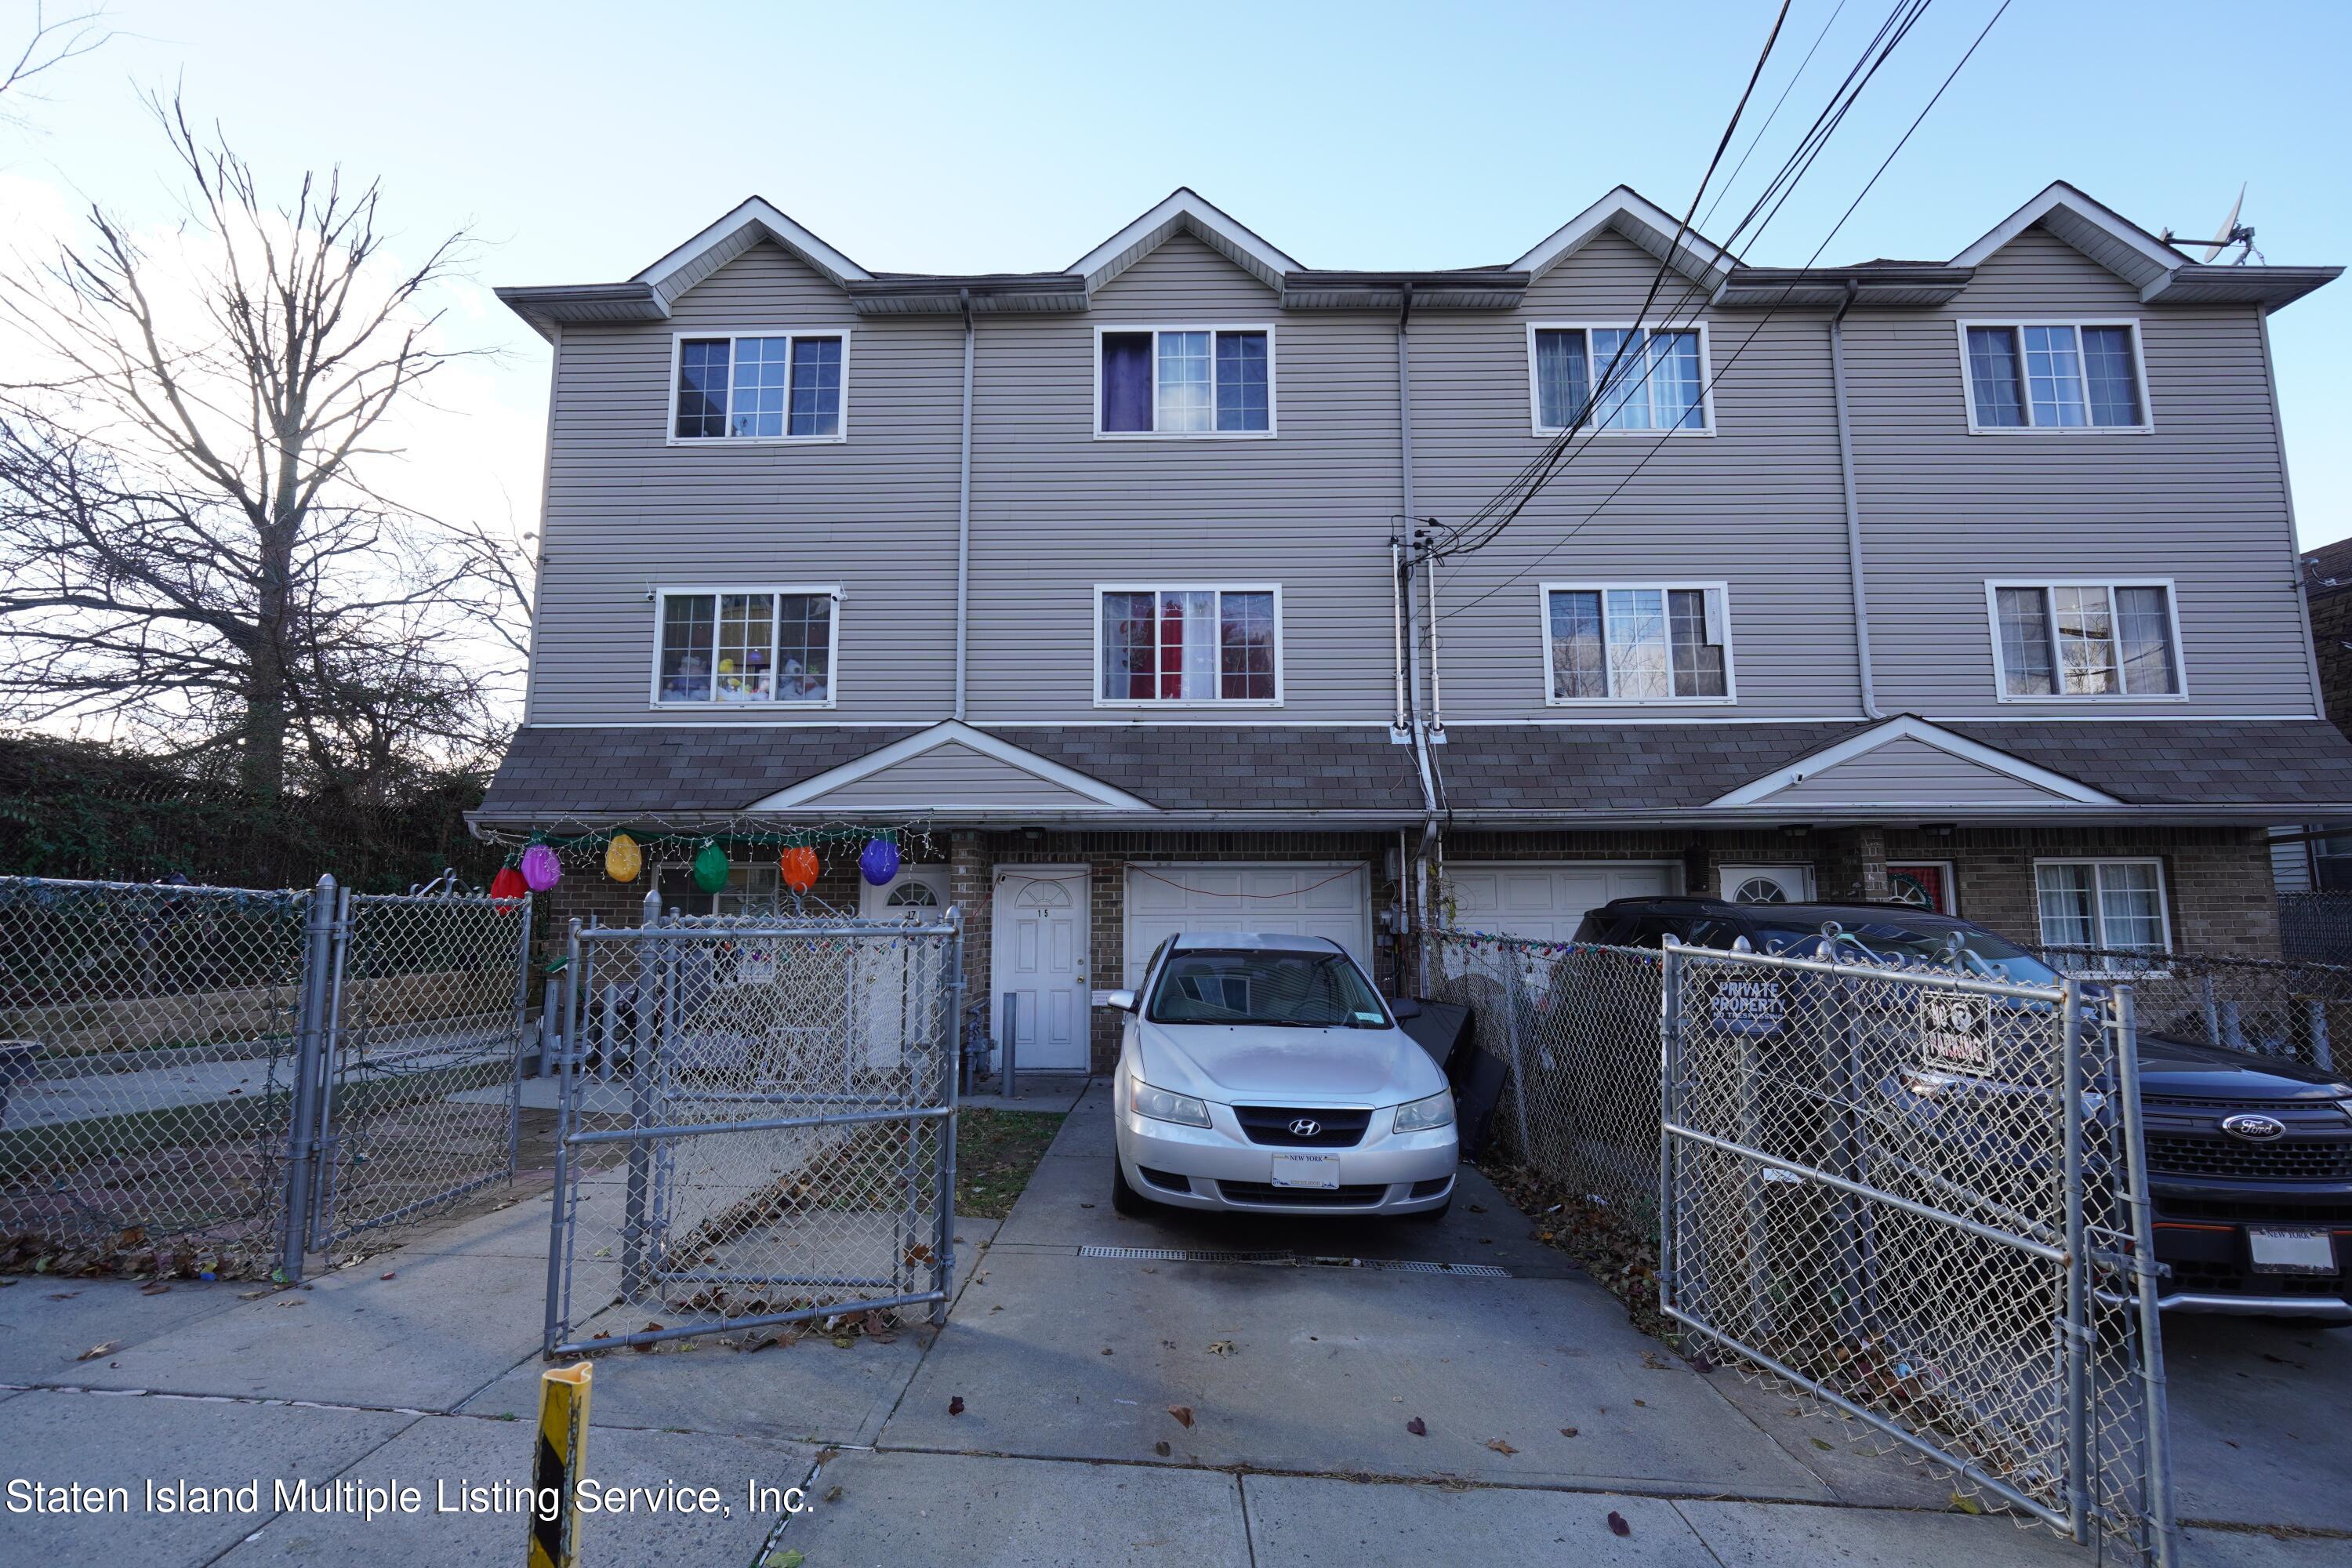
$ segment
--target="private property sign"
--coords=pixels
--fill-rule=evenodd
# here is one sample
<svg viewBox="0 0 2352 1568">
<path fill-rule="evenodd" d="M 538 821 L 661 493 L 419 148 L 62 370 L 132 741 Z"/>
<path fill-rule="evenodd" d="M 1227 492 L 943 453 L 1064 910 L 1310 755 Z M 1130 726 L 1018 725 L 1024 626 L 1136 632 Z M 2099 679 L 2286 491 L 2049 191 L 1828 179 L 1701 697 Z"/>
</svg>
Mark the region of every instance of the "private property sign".
<svg viewBox="0 0 2352 1568">
<path fill-rule="evenodd" d="M 1779 1032 L 1785 1019 L 1783 981 L 1776 974 L 1736 971 L 1716 975 L 1708 994 L 1709 1020 L 1715 1028 L 1729 1035 L 1767 1036 Z"/>
</svg>

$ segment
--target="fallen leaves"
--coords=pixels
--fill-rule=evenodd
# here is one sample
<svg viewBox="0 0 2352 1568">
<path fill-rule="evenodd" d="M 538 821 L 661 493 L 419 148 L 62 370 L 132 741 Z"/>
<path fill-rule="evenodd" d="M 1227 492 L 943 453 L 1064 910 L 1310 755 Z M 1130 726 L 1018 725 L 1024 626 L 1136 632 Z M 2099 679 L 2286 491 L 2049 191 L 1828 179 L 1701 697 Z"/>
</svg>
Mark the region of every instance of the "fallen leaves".
<svg viewBox="0 0 2352 1568">
<path fill-rule="evenodd" d="M 948 1412 L 950 1416 L 961 1416 L 967 1407 L 962 1395 L 953 1395 L 949 1402 Z"/>
<path fill-rule="evenodd" d="M 1237 1353 L 1237 1346 L 1234 1341 L 1221 1339 L 1211 1342 L 1206 1348 L 1207 1353 L 1217 1356 L 1231 1356 Z"/>
<path fill-rule="evenodd" d="M 630 1347 L 638 1353 L 648 1353 L 655 1348 L 651 1342 L 638 1342 Z M 659 1321 L 648 1321 L 642 1331 L 650 1333 L 659 1331 L 665 1327 Z"/>
<path fill-rule="evenodd" d="M 384 1271 L 379 1277 L 380 1280 L 389 1281 L 396 1277 L 397 1269 Z"/>
<path fill-rule="evenodd" d="M 121 1342 L 104 1342 L 93 1346 L 77 1357 L 77 1361 L 88 1361 L 109 1355 L 121 1348 Z"/>
<path fill-rule="evenodd" d="M 1985 1510 L 1982 1505 L 1974 1499 L 1961 1494 L 1956 1491 L 1951 1496 L 1951 1506 L 1961 1512 L 1971 1515 L 1981 1515 Z"/>
<path fill-rule="evenodd" d="M 1607 1514 L 1607 1525 L 1612 1534 L 1621 1537 L 1629 1537 L 1631 1533 L 1630 1525 L 1619 1512 L 1612 1510 Z"/>
<path fill-rule="evenodd" d="M 1194 1411 L 1188 1405 L 1178 1405 L 1167 1407 L 1169 1415 L 1172 1417 L 1183 1427 L 1190 1429 L 1194 1426 Z"/>
<path fill-rule="evenodd" d="M 1516 1454 L 1519 1451 L 1505 1439 L 1497 1437 L 1488 1439 L 1486 1445 L 1489 1449 L 1507 1456 Z"/>
<path fill-rule="evenodd" d="M 1164 1458 L 1171 1456 L 1172 1450 L 1170 1443 L 1163 1439 L 1154 1442 L 1154 1451 L 1157 1456 Z"/>
<path fill-rule="evenodd" d="M 1572 1426 L 1559 1428 L 1560 1434 L 1563 1437 L 1573 1438 L 1579 1436 L 1580 1429 Z"/>
<path fill-rule="evenodd" d="M 805 1562 L 804 1554 L 798 1550 L 786 1548 L 771 1553 L 763 1560 L 761 1568 L 803 1568 Z"/>
<path fill-rule="evenodd" d="M 143 1296 L 154 1296 L 168 1292 L 172 1289 L 169 1284 L 160 1280 L 152 1280 L 141 1287 L 140 1293 Z"/>
<path fill-rule="evenodd" d="M 1409 1433 L 1417 1436 L 1427 1436 L 1428 1428 L 1423 1419 L 1417 1415 L 1409 1419 L 1405 1425 Z"/>
</svg>

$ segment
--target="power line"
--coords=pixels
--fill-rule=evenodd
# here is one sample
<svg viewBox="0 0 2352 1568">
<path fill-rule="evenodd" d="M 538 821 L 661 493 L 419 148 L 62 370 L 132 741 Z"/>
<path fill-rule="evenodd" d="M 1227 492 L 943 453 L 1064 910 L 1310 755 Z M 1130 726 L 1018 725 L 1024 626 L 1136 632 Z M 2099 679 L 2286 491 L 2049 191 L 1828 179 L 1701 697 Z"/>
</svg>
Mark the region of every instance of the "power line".
<svg viewBox="0 0 2352 1568">
<path fill-rule="evenodd" d="M 1971 58 L 2013 1 L 2003 1 L 1834 225 L 1803 265 L 1809 269 L 1826 249 Z M 1446 612 L 1444 619 L 1461 615 L 1518 582 L 1547 561 L 1619 495 L 1660 451 L 1674 432 L 1670 429 L 1659 437 L 1619 482 L 1557 540 L 1525 566 L 1471 600 Z M 1710 392 L 1763 331 L 1795 290 L 1796 283 L 1790 283 L 1721 367 L 1703 384 L 1702 396 Z"/>
</svg>

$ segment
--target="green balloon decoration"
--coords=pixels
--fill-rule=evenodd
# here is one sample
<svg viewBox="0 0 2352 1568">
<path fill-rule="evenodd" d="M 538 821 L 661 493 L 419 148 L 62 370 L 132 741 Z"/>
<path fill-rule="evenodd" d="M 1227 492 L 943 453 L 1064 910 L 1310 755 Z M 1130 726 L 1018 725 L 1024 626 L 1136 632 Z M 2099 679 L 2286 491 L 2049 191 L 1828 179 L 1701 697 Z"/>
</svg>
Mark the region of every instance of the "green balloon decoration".
<svg viewBox="0 0 2352 1568">
<path fill-rule="evenodd" d="M 727 884 L 730 867 L 727 853 L 718 843 L 706 843 L 695 855 L 691 868 L 695 886 L 703 892 L 715 894 L 724 889 Z"/>
</svg>

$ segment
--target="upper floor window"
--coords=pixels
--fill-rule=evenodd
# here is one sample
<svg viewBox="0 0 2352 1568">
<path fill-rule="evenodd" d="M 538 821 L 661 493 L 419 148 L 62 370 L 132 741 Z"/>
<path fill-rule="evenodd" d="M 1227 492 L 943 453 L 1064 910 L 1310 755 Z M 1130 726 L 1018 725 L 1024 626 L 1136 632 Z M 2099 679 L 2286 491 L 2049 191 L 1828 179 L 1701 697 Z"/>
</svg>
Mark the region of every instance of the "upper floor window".
<svg viewBox="0 0 2352 1568">
<path fill-rule="evenodd" d="M 2093 583 L 2025 584 L 1989 584 L 2000 698 L 2004 700 L 2041 698 L 2176 698 L 2185 695 L 2179 652 L 2179 635 L 2170 584 Z"/>
<path fill-rule="evenodd" d="M 1962 322 L 1971 431 L 2067 429 L 2147 430 L 2149 426 L 2137 326 L 2129 322 L 2036 322 L 1992 324 Z"/>
<path fill-rule="evenodd" d="M 1729 701 L 1734 694 L 1724 584 L 1545 584 L 1542 587 L 1549 701 L 1555 703 L 1605 701 Z"/>
<path fill-rule="evenodd" d="M 1578 426 L 1610 432 L 1711 430 L 1711 400 L 1706 371 L 1709 362 L 1705 326 L 1666 330 L 1537 324 L 1529 329 L 1535 430 L 1538 434 L 1556 434 Z"/>
<path fill-rule="evenodd" d="M 792 439 L 838 440 L 844 437 L 844 397 L 846 337 L 838 332 L 678 337 L 671 436 L 674 441 Z"/>
<path fill-rule="evenodd" d="M 1280 701 L 1279 590 L 1270 586 L 1097 589 L 1098 701 L 1108 704 L 1222 702 L 1271 704 Z"/>
<path fill-rule="evenodd" d="M 657 703 L 778 703 L 831 706 L 837 641 L 837 588 L 663 590 L 659 595 L 658 641 L 654 693 Z"/>
<path fill-rule="evenodd" d="M 1272 335 L 1268 328 L 1229 328 L 1102 330 L 1098 332 L 1098 434 L 1108 436 L 1263 436 L 1274 433 Z"/>
</svg>

